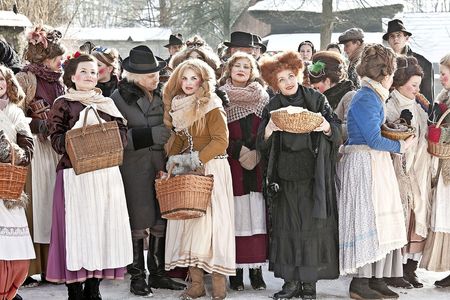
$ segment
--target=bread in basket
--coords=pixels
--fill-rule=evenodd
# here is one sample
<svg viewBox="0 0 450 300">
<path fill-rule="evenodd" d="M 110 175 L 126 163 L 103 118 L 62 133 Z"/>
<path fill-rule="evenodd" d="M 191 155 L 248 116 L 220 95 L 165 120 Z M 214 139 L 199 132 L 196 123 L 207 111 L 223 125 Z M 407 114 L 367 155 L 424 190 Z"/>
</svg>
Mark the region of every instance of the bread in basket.
<svg viewBox="0 0 450 300">
<path fill-rule="evenodd" d="M 302 107 L 288 106 L 277 110 L 271 111 L 271 118 L 275 125 L 281 129 L 281 130 L 293 133 L 310 133 L 319 126 L 323 121 L 323 116 L 319 113 L 314 113 Z"/>
<path fill-rule="evenodd" d="M 407 124 L 406 120 L 405 120 L 401 118 L 393 122 L 388 122 L 384 123 L 381 127 L 381 135 L 386 138 L 393 140 L 404 140 L 411 136 L 415 134 L 415 128 Z"/>
</svg>

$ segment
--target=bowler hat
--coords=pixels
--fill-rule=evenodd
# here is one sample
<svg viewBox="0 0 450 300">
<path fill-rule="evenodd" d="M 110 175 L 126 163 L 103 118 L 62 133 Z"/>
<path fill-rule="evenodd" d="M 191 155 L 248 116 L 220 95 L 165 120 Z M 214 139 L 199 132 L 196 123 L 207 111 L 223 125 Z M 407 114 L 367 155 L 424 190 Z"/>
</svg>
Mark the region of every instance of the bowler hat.
<svg viewBox="0 0 450 300">
<path fill-rule="evenodd" d="M 252 35 L 254 45 L 259 46 L 261 49 L 261 53 L 265 53 L 267 49 L 267 46 L 264 44 L 263 43 L 261 37 L 258 35 Z"/>
<path fill-rule="evenodd" d="M 166 45 L 163 46 L 167 48 L 170 47 L 172 45 L 182 45 L 184 44 L 182 35 L 178 33 L 179 34 L 171 35 L 170 35 L 169 39 L 169 43 Z"/>
<path fill-rule="evenodd" d="M 253 37 L 252 34 L 246 32 L 236 31 L 232 33 L 231 34 L 231 38 L 229 42 L 227 41 L 223 43 L 228 47 L 254 47 L 255 45 L 253 41 Z"/>
<path fill-rule="evenodd" d="M 383 40 L 386 40 L 386 42 L 389 38 L 389 34 L 394 32 L 398 32 L 400 31 L 405 33 L 406 35 L 410 36 L 413 34 L 409 32 L 408 32 L 405 27 L 402 21 L 398 19 L 395 19 L 388 22 L 388 27 L 387 31 L 383 36 Z"/>
<path fill-rule="evenodd" d="M 145 45 L 140 45 L 131 49 L 129 57 L 125 58 L 122 64 L 123 69 L 131 73 L 142 74 L 153 73 L 158 71 L 166 67 L 167 63 L 162 59 L 158 57 L 154 56 L 153 52 Z"/>
<path fill-rule="evenodd" d="M 363 40 L 364 38 L 364 33 L 362 29 L 360 28 L 350 28 L 341 34 L 338 38 L 339 45 L 340 44 L 344 44 L 349 41 L 359 40 Z"/>
</svg>

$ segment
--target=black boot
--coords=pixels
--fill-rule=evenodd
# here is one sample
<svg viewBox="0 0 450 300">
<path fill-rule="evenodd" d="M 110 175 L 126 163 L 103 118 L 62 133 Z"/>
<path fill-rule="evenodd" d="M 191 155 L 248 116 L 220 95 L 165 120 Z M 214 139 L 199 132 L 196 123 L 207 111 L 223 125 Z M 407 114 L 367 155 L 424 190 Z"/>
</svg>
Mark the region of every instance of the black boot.
<svg viewBox="0 0 450 300">
<path fill-rule="evenodd" d="M 16 294 L 14 298 L 11 300 L 23 300 L 23 298 L 18 294 Z"/>
<path fill-rule="evenodd" d="M 302 299 L 316 299 L 316 282 L 308 283 L 304 282 L 303 284 L 302 282 L 302 288 L 303 292 Z"/>
<path fill-rule="evenodd" d="M 409 282 L 403 277 L 384 277 L 384 280 L 387 285 L 390 286 L 398 288 L 411 289 L 413 288 L 413 285 Z"/>
<path fill-rule="evenodd" d="M 146 275 L 145 274 L 144 258 L 143 239 L 132 239 L 133 247 L 133 260 L 132 264 L 127 267 L 129 275 L 131 275 L 130 292 L 136 295 L 141 296 L 146 296 L 152 294 L 152 292 L 150 288 L 147 284 L 145 280 Z"/>
<path fill-rule="evenodd" d="M 297 281 L 286 281 L 283 285 L 282 290 L 278 292 L 273 295 L 273 299 L 277 300 L 284 299 L 289 299 L 297 297 L 300 297 L 302 294 L 302 287 L 301 282 Z"/>
<path fill-rule="evenodd" d="M 236 291 L 240 291 L 244 290 L 243 277 L 243 269 L 241 268 L 237 268 L 236 271 L 236 276 L 229 276 L 230 286 L 231 289 Z"/>
<path fill-rule="evenodd" d="M 79 282 L 74 283 L 66 284 L 68 291 L 68 300 L 83 300 L 83 288 L 81 283 Z"/>
<path fill-rule="evenodd" d="M 445 287 L 450 287 L 450 275 L 445 278 L 441 280 L 434 282 L 435 286 L 444 288 Z"/>
<path fill-rule="evenodd" d="M 403 268 L 404 278 L 407 281 L 415 288 L 422 288 L 423 284 L 419 281 L 417 276 L 415 272 L 417 269 L 418 261 L 412 260 L 413 259 L 408 259 L 406 264 L 403 264 Z"/>
<path fill-rule="evenodd" d="M 399 295 L 393 291 L 389 289 L 383 278 L 373 278 L 369 279 L 369 287 L 373 290 L 377 291 L 379 293 L 383 296 L 383 299 L 394 299 L 399 298 Z"/>
<path fill-rule="evenodd" d="M 83 292 L 83 296 L 84 300 L 102 300 L 102 299 L 99 288 L 100 282 L 101 280 L 97 278 L 90 278 L 85 281 L 84 291 Z"/>
<path fill-rule="evenodd" d="M 250 268 L 249 271 L 249 276 L 251 285 L 254 290 L 264 290 L 266 289 L 266 285 L 263 279 L 262 271 L 261 267 L 257 268 Z"/>
<path fill-rule="evenodd" d="M 165 262 L 164 260 L 165 254 L 165 237 L 157 237 L 150 235 L 149 245 L 149 249 L 147 253 L 147 267 L 149 271 L 148 282 L 149 287 L 155 288 L 159 288 L 173 290 L 184 290 L 186 287 L 186 285 L 173 280 L 169 277 L 166 274 L 164 266 Z"/>
<path fill-rule="evenodd" d="M 376 291 L 370 288 L 369 283 L 369 279 L 367 278 L 358 278 L 354 277 L 351 282 L 349 290 L 350 294 L 350 298 L 355 299 L 383 299 L 382 295 Z"/>
</svg>

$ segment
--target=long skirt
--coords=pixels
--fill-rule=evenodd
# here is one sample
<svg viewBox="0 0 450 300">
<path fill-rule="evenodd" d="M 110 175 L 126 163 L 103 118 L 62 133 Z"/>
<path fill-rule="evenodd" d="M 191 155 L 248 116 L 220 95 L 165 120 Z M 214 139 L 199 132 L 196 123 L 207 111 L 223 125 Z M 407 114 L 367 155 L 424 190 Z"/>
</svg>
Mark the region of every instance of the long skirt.
<svg viewBox="0 0 450 300">
<path fill-rule="evenodd" d="M 16 294 L 18 289 L 24 281 L 27 275 L 30 261 L 28 260 L 12 260 L 10 261 L 0 260 L 0 300 L 9 300 L 13 299 Z"/>
<path fill-rule="evenodd" d="M 215 272 L 227 275 L 235 275 L 235 246 L 234 223 L 234 202 L 230 168 L 227 159 L 213 159 L 205 164 L 205 173 L 214 175 L 214 184 L 211 199 L 211 205 L 207 208 L 206 215 L 199 218 L 187 220 L 169 220 L 167 224 L 166 241 L 165 266 L 166 271 L 178 267 L 182 267 L 195 266 L 201 268 L 209 273 Z"/>
</svg>

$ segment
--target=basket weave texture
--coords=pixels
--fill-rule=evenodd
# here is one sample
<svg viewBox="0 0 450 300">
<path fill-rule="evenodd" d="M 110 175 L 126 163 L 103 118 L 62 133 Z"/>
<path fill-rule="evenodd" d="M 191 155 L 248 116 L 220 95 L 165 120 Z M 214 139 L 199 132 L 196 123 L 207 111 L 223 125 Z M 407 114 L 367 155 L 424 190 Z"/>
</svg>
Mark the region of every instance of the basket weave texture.
<svg viewBox="0 0 450 300">
<path fill-rule="evenodd" d="M 404 125 L 408 127 L 408 131 L 394 131 L 390 129 L 384 124 L 382 125 L 381 130 L 381 135 L 386 138 L 393 140 L 404 140 L 416 133 L 415 132 L 415 128 L 407 124 L 407 123 L 404 119 L 400 119 L 396 121 L 394 121 L 394 123 L 398 123 Z"/>
<path fill-rule="evenodd" d="M 315 129 L 321 124 L 323 120 L 321 115 L 319 114 L 306 111 L 299 113 L 292 113 L 290 114 L 286 111 L 275 111 L 271 112 L 271 116 L 272 120 L 276 126 L 284 131 L 295 133 L 310 133 Z"/>
<path fill-rule="evenodd" d="M 66 133 L 66 149 L 73 168 L 77 175 L 88 172 L 105 168 L 121 165 L 123 160 L 123 147 L 117 122 L 114 121 L 102 123 L 98 114 L 94 108 L 90 107 L 94 112 L 100 124 L 86 125 L 89 108 L 86 112 L 84 120 L 83 127 L 70 130 Z"/>
<path fill-rule="evenodd" d="M 432 141 L 428 140 L 428 152 L 432 155 L 441 158 L 450 158 L 450 144 L 436 143 Z M 442 124 L 443 121 L 446 116 L 450 113 L 450 109 L 449 109 L 444 112 L 444 113 L 439 119 L 436 125 L 436 128 L 443 127 L 447 127 L 450 125 L 448 124 Z"/>
<path fill-rule="evenodd" d="M 19 199 L 24 188 L 25 183 L 27 175 L 28 168 L 21 166 L 15 166 L 15 152 L 12 148 L 11 154 L 12 156 L 11 163 L 0 163 L 0 199 L 16 200 Z"/>
<path fill-rule="evenodd" d="M 171 170 L 169 170 L 169 174 L 167 178 L 155 179 L 155 185 L 156 193 L 159 204 L 162 218 L 173 220 L 183 220 L 196 218 L 204 216 L 211 201 L 211 197 L 214 181 L 213 175 L 201 175 L 187 174 L 171 177 Z"/>
</svg>

